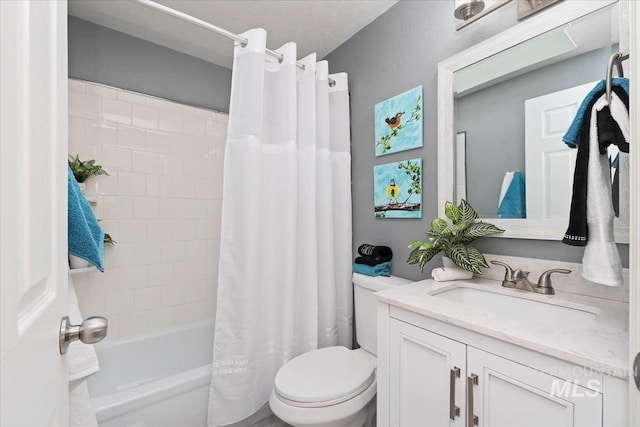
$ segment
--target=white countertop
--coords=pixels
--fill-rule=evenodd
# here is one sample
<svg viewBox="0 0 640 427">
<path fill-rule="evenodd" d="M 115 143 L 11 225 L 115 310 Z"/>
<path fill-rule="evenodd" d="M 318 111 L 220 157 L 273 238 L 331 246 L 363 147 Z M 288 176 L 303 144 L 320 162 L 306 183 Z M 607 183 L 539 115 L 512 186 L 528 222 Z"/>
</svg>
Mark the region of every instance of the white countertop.
<svg viewBox="0 0 640 427">
<path fill-rule="evenodd" d="M 556 295 L 544 295 L 523 291 L 503 288 L 500 281 L 475 278 L 470 280 L 437 282 L 430 279 L 382 291 L 376 294 L 380 301 L 402 309 L 514 344 L 610 375 L 628 379 L 629 342 L 628 329 L 629 309 L 627 303 L 556 291 Z M 574 322 L 563 319 L 516 319 L 498 315 L 482 309 L 430 295 L 458 285 L 519 297 L 530 300 L 553 303 L 557 305 L 579 308 L 582 304 L 600 312 L 592 319 L 582 322 Z"/>
</svg>

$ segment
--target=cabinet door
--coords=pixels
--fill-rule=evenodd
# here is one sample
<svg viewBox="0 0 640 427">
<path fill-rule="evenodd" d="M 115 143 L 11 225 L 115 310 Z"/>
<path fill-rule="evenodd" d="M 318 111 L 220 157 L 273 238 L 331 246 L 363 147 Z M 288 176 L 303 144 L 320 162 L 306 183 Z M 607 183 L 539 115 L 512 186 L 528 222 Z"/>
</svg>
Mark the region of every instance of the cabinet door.
<svg viewBox="0 0 640 427">
<path fill-rule="evenodd" d="M 465 427 L 465 391 L 464 387 L 466 375 L 466 345 L 397 320 L 392 319 L 390 323 L 390 425 L 407 427 L 450 426 Z"/>
<path fill-rule="evenodd" d="M 476 425 L 481 427 L 560 426 L 578 426 L 582 427 L 602 425 L 602 395 L 597 392 L 472 347 L 467 348 L 468 391 L 467 396 L 468 401 L 469 427 Z M 473 381 L 477 375 L 477 383 Z"/>
</svg>

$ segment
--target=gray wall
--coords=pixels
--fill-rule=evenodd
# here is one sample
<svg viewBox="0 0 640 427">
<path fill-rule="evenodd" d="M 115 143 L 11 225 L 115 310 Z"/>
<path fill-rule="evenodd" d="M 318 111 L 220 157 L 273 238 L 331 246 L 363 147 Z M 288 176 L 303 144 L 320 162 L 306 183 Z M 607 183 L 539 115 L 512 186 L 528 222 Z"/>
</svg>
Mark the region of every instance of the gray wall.
<svg viewBox="0 0 640 427">
<path fill-rule="evenodd" d="M 516 24 L 514 2 L 458 32 L 454 31 L 457 20 L 453 17 L 453 2 L 437 0 L 403 1 L 399 2 L 386 13 L 328 55 L 331 72 L 348 72 L 351 97 L 353 221 L 353 238 L 354 258 L 358 247 L 362 242 L 389 245 L 395 253 L 392 274 L 412 279 L 421 279 L 429 276 L 431 268 L 442 265 L 440 259 L 435 259 L 425 267 L 425 274 L 420 273 L 419 268 L 405 264 L 409 252 L 407 246 L 411 241 L 424 238 L 424 232 L 437 213 L 437 64 L 447 58 Z M 374 139 L 373 106 L 379 102 L 419 85 L 424 87 L 424 148 L 375 158 L 374 153 Z M 399 161 L 419 156 L 423 158 L 423 219 L 375 219 L 373 211 L 373 165 Z M 477 241 L 477 246 L 484 252 L 536 258 L 581 262 L 583 250 L 556 242 L 526 240 L 485 238 Z M 620 245 L 624 265 L 628 265 L 628 245 Z"/>
<path fill-rule="evenodd" d="M 602 48 L 584 54 L 516 77 L 457 99 L 455 107 L 455 122 L 456 132 L 466 131 L 467 185 L 467 200 L 483 218 L 496 218 L 499 195 L 505 172 L 518 170 L 524 173 L 526 182 L 525 157 L 525 121 L 524 100 L 602 79 L 602 64 L 607 64 L 609 58 L 614 51 L 612 48 Z"/>
<path fill-rule="evenodd" d="M 190 105 L 209 108 L 217 111 L 228 112 L 231 82 L 231 70 L 173 50 L 70 16 L 68 22 L 69 77 L 110 85 L 163 98 Z"/>
</svg>

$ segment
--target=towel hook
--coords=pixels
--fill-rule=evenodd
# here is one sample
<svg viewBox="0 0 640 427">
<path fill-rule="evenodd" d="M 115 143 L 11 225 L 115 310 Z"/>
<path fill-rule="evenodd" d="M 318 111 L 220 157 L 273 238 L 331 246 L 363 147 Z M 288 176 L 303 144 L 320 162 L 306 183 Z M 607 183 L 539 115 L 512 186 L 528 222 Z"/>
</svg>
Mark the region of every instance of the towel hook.
<svg viewBox="0 0 640 427">
<path fill-rule="evenodd" d="M 607 69 L 605 85 L 606 85 L 606 95 L 607 103 L 610 104 L 611 102 L 611 98 L 613 67 L 615 63 L 618 73 L 619 78 L 624 76 L 621 62 L 629 58 L 629 51 L 627 50 L 622 52 L 617 52 L 612 55 L 609 60 Z"/>
</svg>

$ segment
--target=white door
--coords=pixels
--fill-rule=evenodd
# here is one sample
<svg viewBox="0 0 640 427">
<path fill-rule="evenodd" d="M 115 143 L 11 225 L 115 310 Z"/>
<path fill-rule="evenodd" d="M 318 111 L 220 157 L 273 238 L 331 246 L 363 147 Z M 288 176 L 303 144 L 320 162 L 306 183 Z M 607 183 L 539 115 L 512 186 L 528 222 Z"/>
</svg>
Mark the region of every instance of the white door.
<svg viewBox="0 0 640 427">
<path fill-rule="evenodd" d="M 534 369 L 468 346 L 467 351 L 467 370 L 470 378 L 477 378 L 477 382 L 473 380 L 468 389 L 469 410 L 472 416 L 477 418 L 478 427 L 560 426 L 575 427 L 602 426 L 602 395 L 598 392 L 552 376 Z M 469 422 L 470 427 L 475 422 Z"/>
<path fill-rule="evenodd" d="M 525 166 L 526 188 L 526 207 L 527 219 L 567 219 L 569 214 L 576 155 L 577 150 L 567 147 L 562 140 L 584 98 L 597 83 L 592 82 L 525 101 Z"/>
<path fill-rule="evenodd" d="M 465 426 L 465 392 L 466 364 L 465 345 L 458 342 L 397 320 L 393 319 L 390 322 L 390 348 L 389 361 L 390 371 L 389 375 L 390 387 L 389 402 L 390 426 L 421 427 Z"/>
<path fill-rule="evenodd" d="M 68 270 L 66 262 L 67 230 L 66 154 L 67 150 L 67 10 L 65 1 L 2 1 L 0 5 L 0 36 L 1 42 L 0 65 L 0 202 L 0 306 L 1 312 L 0 424 L 4 426 L 62 426 L 68 423 L 67 383 L 66 364 L 59 352 L 58 341 L 61 317 L 66 314 Z"/>
</svg>

